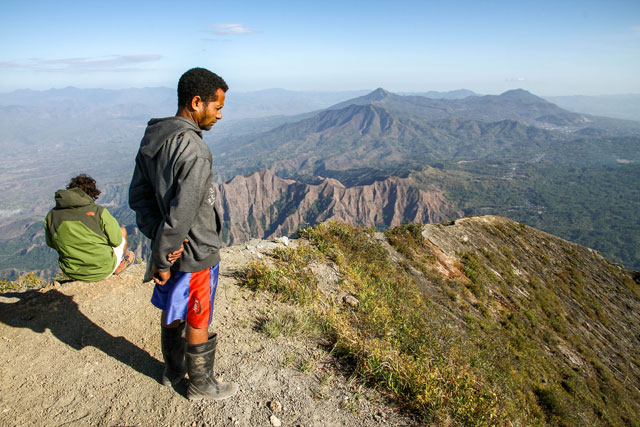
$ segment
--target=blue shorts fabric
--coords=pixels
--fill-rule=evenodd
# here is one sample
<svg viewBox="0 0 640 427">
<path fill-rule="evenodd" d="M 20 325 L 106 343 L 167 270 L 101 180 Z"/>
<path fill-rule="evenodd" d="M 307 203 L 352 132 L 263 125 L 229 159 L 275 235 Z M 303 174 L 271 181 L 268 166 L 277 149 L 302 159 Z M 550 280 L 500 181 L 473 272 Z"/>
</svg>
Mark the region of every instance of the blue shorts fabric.
<svg viewBox="0 0 640 427">
<path fill-rule="evenodd" d="M 185 321 L 194 328 L 205 328 L 211 324 L 219 273 L 219 263 L 214 266 L 201 271 L 192 273 L 172 271 L 170 279 L 162 286 L 156 284 L 151 300 L 152 304 L 166 313 L 165 322 L 169 324 L 177 320 Z"/>
</svg>

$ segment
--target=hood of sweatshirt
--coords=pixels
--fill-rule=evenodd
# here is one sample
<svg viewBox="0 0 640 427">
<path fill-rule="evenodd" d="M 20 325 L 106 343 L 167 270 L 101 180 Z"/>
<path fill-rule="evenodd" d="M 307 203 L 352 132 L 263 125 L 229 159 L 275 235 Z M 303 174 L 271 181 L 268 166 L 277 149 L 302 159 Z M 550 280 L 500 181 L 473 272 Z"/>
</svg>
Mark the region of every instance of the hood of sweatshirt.
<svg viewBox="0 0 640 427">
<path fill-rule="evenodd" d="M 55 194 L 56 208 L 72 208 L 86 206 L 94 203 L 93 198 L 86 194 L 82 189 L 78 188 L 73 188 L 66 190 L 58 190 Z"/>
<path fill-rule="evenodd" d="M 151 119 L 148 123 L 148 125 L 140 146 L 140 153 L 148 157 L 154 157 L 166 141 L 171 139 L 178 134 L 190 130 L 196 132 L 202 139 L 202 131 L 192 120 L 181 117 L 167 117 L 169 118 Z"/>
</svg>

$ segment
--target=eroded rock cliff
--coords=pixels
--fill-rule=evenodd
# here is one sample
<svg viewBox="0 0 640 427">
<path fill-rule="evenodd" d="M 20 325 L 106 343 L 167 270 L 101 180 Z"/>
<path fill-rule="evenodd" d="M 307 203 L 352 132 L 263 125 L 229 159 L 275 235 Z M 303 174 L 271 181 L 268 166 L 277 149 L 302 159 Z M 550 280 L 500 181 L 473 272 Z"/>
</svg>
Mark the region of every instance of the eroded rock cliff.
<svg viewBox="0 0 640 427">
<path fill-rule="evenodd" d="M 451 209 L 440 192 L 429 193 L 409 186 L 402 178 L 391 178 L 368 185 L 346 188 L 337 180 L 324 178 L 317 184 L 307 184 L 279 177 L 267 170 L 262 170 L 247 177 L 239 176 L 218 187 L 218 206 L 224 222 L 223 237 L 227 244 L 242 242 L 254 237 L 266 238 L 294 233 L 301 226 L 332 220 L 372 227 L 384 228 L 398 225 L 405 221 L 425 223 L 439 222 L 445 219 Z"/>
</svg>

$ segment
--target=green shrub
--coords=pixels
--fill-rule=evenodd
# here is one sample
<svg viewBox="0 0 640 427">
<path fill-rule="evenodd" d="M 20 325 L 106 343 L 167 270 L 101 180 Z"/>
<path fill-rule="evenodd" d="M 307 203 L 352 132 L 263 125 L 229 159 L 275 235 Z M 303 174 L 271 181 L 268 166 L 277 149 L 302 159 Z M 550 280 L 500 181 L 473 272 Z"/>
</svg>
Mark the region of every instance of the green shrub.
<svg viewBox="0 0 640 427">
<path fill-rule="evenodd" d="M 44 281 L 37 276 L 34 272 L 30 272 L 20 277 L 14 281 L 9 281 L 5 278 L 0 279 L 0 293 L 12 292 L 19 291 L 23 291 L 31 289 L 36 289 L 41 288 L 48 285 L 48 282 Z"/>
</svg>

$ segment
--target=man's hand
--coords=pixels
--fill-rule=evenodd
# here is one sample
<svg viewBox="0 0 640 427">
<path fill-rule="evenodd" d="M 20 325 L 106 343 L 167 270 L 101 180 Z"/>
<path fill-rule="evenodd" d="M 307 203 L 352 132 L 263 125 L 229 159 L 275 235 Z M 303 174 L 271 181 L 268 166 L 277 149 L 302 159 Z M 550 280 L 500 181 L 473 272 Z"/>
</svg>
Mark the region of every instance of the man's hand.
<svg viewBox="0 0 640 427">
<path fill-rule="evenodd" d="M 171 252 L 167 255 L 167 260 L 171 263 L 173 264 L 177 259 L 179 259 L 184 251 L 184 244 L 181 244 L 180 248 L 178 250 Z M 188 239 L 184 239 L 185 243 L 189 241 Z"/>
<path fill-rule="evenodd" d="M 153 279 L 155 283 L 161 286 L 164 285 L 168 281 L 171 276 L 171 271 L 169 270 L 162 272 L 159 271 L 155 265 L 152 266 Z"/>
<path fill-rule="evenodd" d="M 167 282 L 171 276 L 171 272 L 172 271 L 168 270 L 164 272 L 160 272 L 154 264 L 152 267 L 153 279 L 155 283 L 161 286 Z M 170 252 L 167 256 L 167 260 L 172 264 L 178 259 L 179 259 L 184 251 L 184 244 L 181 244 L 179 249 L 175 251 Z M 188 239 L 184 239 L 184 243 L 188 242 Z"/>
</svg>

